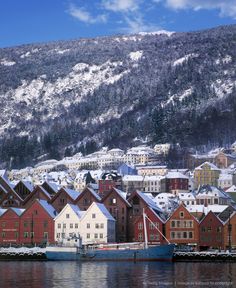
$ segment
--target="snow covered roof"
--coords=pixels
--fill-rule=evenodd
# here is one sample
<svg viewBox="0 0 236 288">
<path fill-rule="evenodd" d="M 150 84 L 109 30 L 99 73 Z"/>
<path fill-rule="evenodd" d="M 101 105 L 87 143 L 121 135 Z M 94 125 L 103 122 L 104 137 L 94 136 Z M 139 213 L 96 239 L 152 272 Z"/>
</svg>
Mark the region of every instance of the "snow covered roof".
<svg viewBox="0 0 236 288">
<path fill-rule="evenodd" d="M 56 194 L 60 189 L 61 188 L 59 184 L 58 186 L 56 183 L 49 181 L 45 181 Z"/>
<path fill-rule="evenodd" d="M 149 196 L 142 192 L 138 191 L 137 192 L 137 193 L 149 207 L 155 210 L 159 210 L 159 212 L 163 212 L 162 211 L 157 205 Z"/>
<path fill-rule="evenodd" d="M 180 200 L 195 200 L 195 196 L 191 193 L 187 192 L 188 193 L 179 193 L 178 196 Z"/>
<path fill-rule="evenodd" d="M 204 205 L 190 205 L 185 208 L 191 213 L 204 213 Z"/>
<path fill-rule="evenodd" d="M 82 193 L 71 189 L 65 188 L 62 189 L 74 200 L 76 200 L 76 198 Z"/>
<path fill-rule="evenodd" d="M 233 185 L 224 192 L 229 193 L 231 193 L 236 192 L 236 186 L 234 185 Z"/>
<path fill-rule="evenodd" d="M 194 169 L 197 170 L 202 170 L 203 166 L 207 165 L 211 167 L 210 168 L 213 170 L 217 170 L 220 171 L 220 169 L 214 165 L 214 164 L 207 161 L 205 162 L 199 166 Z"/>
<path fill-rule="evenodd" d="M 219 176 L 219 180 L 221 181 L 228 180 L 228 181 L 232 180 L 233 176 L 232 174 L 221 173 Z"/>
<path fill-rule="evenodd" d="M 168 172 L 166 176 L 166 178 L 170 179 L 174 179 L 178 178 L 183 179 L 189 179 L 189 177 L 179 172 Z"/>
<path fill-rule="evenodd" d="M 90 207 L 94 205 L 94 206 L 96 205 L 106 218 L 110 220 L 115 221 L 115 220 L 112 216 L 107 209 L 104 204 L 95 202 L 94 201 Z"/>
<path fill-rule="evenodd" d="M 205 207 L 207 212 L 212 211 L 214 213 L 220 213 L 224 211 L 228 206 L 229 205 L 207 205 L 209 206 Z M 206 212 L 205 214 L 207 214 Z"/>
<path fill-rule="evenodd" d="M 87 188 L 93 195 L 98 201 L 101 201 L 101 197 L 91 188 L 87 186 Z"/>
<path fill-rule="evenodd" d="M 125 193 L 125 192 L 120 190 L 116 188 L 112 188 L 121 196 L 122 200 L 123 198 L 124 200 L 129 207 L 131 207 L 131 205 L 126 199 L 127 193 Z"/>
<path fill-rule="evenodd" d="M 7 209 L 0 208 L 0 216 L 4 214 L 7 210 Z"/>
<path fill-rule="evenodd" d="M 207 197 L 217 197 L 229 199 L 230 197 L 230 196 L 226 194 L 223 190 L 221 190 L 218 188 L 214 186 L 207 185 L 203 185 L 197 192 L 196 194 L 196 198 L 198 198 L 202 196 Z"/>
<path fill-rule="evenodd" d="M 50 204 L 45 200 L 37 200 L 43 208 L 47 211 L 50 216 L 54 219 L 57 214 L 57 213 L 53 206 Z"/>
<path fill-rule="evenodd" d="M 26 209 L 17 208 L 13 207 L 9 208 L 12 210 L 19 216 L 23 213 Z"/>
<path fill-rule="evenodd" d="M 123 177 L 123 181 L 140 181 L 140 182 L 144 180 L 144 177 L 139 175 L 126 175 Z"/>
</svg>

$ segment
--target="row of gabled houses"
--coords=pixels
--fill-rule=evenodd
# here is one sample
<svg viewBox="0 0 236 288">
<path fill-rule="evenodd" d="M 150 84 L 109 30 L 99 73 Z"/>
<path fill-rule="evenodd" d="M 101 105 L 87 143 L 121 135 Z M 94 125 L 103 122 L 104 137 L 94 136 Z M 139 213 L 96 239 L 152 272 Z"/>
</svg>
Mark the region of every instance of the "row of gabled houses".
<svg viewBox="0 0 236 288">
<path fill-rule="evenodd" d="M 133 192 L 127 200 L 125 193 L 115 188 L 111 189 L 109 193 L 102 198 L 97 195 L 92 189 L 88 187 L 81 193 L 81 201 L 75 202 L 78 198 L 74 191 L 60 190 L 51 199 L 46 198 L 50 195 L 44 188 L 38 186 L 31 195 L 31 199 L 25 207 L 6 207 L 0 209 L 0 244 L 41 244 L 45 242 L 53 243 L 81 236 L 83 240 L 83 244 L 96 243 L 138 241 L 143 243 L 144 239 L 143 210 L 150 220 L 146 220 L 147 233 L 149 243 L 166 243 L 165 237 L 172 243 L 183 245 L 190 245 L 202 249 L 211 247 L 221 249 L 226 249 L 231 245 L 236 248 L 236 214 L 235 210 L 232 206 L 228 206 L 215 204 L 215 206 L 221 206 L 225 209 L 219 213 L 218 210 L 211 209 L 206 213 L 192 210 L 183 204 L 179 205 L 170 215 L 164 215 L 163 212 L 148 195 L 137 191 Z"/>
</svg>

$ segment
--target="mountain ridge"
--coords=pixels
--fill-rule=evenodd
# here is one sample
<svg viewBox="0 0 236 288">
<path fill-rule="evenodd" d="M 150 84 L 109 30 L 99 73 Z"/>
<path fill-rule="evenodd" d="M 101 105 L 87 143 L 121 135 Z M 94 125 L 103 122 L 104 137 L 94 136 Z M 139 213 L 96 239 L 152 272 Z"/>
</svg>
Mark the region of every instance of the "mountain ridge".
<svg viewBox="0 0 236 288">
<path fill-rule="evenodd" d="M 154 35 L 117 35 L 98 38 L 54 42 L 13 47 L 0 49 L 0 94 L 2 112 L 0 116 L 0 153 L 2 166 L 12 166 L 17 167 L 32 163 L 39 155 L 47 154 L 49 158 L 59 158 L 80 151 L 88 153 L 104 145 L 128 147 L 136 137 L 146 139 L 151 143 L 177 142 L 184 146 L 217 145 L 233 142 L 236 137 L 236 132 L 233 126 L 236 117 L 235 92 L 236 77 L 234 70 L 236 58 L 235 46 L 236 38 L 236 24 L 203 31 Z"/>
</svg>

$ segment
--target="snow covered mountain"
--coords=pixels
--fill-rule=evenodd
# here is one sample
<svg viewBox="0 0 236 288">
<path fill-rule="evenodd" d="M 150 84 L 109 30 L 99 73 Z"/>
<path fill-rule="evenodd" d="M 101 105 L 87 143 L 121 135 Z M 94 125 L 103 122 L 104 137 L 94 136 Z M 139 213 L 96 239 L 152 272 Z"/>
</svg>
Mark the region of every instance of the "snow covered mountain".
<svg viewBox="0 0 236 288">
<path fill-rule="evenodd" d="M 204 31 L 185 33 L 176 33 L 164 31 L 107 37 L 41 44 L 27 45 L 17 47 L 0 49 L 0 98 L 1 102 L 0 125 L 0 153 L 1 165 L 16 167 L 32 163 L 40 155 L 57 158 L 79 151 L 89 152 L 103 145 L 126 147 L 131 145 L 134 139 L 142 139 L 151 143 L 178 142 L 187 146 L 195 146 L 208 143 L 219 144 L 233 142 L 236 137 L 236 129 L 234 124 L 236 119 L 235 67 L 236 59 L 236 24 Z"/>
</svg>

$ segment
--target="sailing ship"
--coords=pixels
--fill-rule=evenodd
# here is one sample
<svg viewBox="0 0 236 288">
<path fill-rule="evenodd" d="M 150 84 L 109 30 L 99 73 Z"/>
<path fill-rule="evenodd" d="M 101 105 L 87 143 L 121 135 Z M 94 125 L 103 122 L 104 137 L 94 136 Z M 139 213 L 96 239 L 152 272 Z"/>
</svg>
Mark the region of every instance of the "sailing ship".
<svg viewBox="0 0 236 288">
<path fill-rule="evenodd" d="M 156 261 L 172 261 L 174 249 L 175 245 L 170 243 L 166 237 L 162 233 L 143 211 L 144 233 L 145 242 L 125 243 L 104 244 L 88 246 L 86 247 L 81 245 L 82 241 L 79 238 L 78 245 L 73 247 L 61 246 L 46 246 L 46 256 L 48 260 L 67 260 L 90 261 Z M 148 245 L 146 223 L 146 218 L 150 221 L 167 242 L 166 244 L 163 244 L 151 246 Z"/>
</svg>

